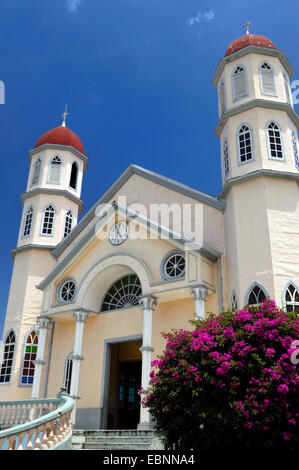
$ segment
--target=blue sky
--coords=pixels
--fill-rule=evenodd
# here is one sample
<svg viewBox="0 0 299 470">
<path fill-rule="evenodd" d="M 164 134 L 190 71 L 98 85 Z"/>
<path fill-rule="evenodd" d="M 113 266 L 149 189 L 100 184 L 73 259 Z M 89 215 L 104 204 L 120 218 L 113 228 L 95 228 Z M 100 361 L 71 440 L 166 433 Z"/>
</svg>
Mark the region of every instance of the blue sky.
<svg viewBox="0 0 299 470">
<path fill-rule="evenodd" d="M 214 133 L 218 116 L 216 91 L 210 82 L 216 66 L 231 41 L 243 34 L 242 24 L 247 20 L 252 21 L 251 32 L 268 36 L 279 49 L 283 49 L 295 70 L 294 79 L 299 78 L 298 22 L 299 6 L 295 0 L 287 0 L 273 4 L 273 0 L 229 1 L 181 0 L 0 0 L 0 79 L 6 84 L 5 104 L 0 106 L 0 156 L 2 164 L 2 184 L 0 188 L 2 201 L 0 295 L 0 337 L 4 321 L 12 268 L 10 250 L 16 246 L 21 214 L 20 196 L 25 190 L 28 173 L 28 152 L 44 132 L 61 124 L 61 115 L 67 102 L 69 113 L 67 124 L 82 140 L 90 160 L 89 169 L 84 178 L 82 197 L 85 203 L 85 212 L 132 162 L 206 192 L 217 195 L 221 188 L 219 143 Z"/>
</svg>

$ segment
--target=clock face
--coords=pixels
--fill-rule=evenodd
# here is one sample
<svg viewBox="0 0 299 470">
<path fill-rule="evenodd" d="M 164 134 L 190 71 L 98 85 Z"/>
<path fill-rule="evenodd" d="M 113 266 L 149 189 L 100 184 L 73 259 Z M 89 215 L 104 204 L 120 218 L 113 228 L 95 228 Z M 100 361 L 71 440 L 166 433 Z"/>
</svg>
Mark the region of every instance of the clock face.
<svg viewBox="0 0 299 470">
<path fill-rule="evenodd" d="M 127 223 L 124 221 L 118 221 L 111 229 L 109 234 L 109 238 L 110 242 L 114 245 L 118 245 L 124 242 L 128 236 L 129 231 L 129 227 Z"/>
</svg>

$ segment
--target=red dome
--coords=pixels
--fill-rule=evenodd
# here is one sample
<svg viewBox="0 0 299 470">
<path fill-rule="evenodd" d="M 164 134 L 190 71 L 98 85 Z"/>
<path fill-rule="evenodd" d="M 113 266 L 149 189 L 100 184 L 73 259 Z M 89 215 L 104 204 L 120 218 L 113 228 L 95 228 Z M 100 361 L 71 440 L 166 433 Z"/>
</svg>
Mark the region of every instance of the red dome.
<svg viewBox="0 0 299 470">
<path fill-rule="evenodd" d="M 276 49 L 276 48 L 271 40 L 266 37 L 261 35 L 247 34 L 231 42 L 226 51 L 225 56 L 227 56 L 244 48 L 248 46 L 252 45 L 274 49 Z"/>
<path fill-rule="evenodd" d="M 41 136 L 35 144 L 34 148 L 38 147 L 44 144 L 56 144 L 60 145 L 71 146 L 83 154 L 84 154 L 84 148 L 82 143 L 78 136 L 72 131 L 68 128 L 63 126 L 59 126 L 47 132 Z"/>
</svg>

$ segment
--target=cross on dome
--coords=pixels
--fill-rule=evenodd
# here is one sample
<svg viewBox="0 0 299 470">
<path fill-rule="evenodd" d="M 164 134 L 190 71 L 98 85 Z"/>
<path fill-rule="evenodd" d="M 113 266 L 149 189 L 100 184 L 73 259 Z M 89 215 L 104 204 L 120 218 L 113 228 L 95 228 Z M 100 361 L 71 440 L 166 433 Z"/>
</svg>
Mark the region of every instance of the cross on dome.
<svg viewBox="0 0 299 470">
<path fill-rule="evenodd" d="M 66 121 L 65 123 L 66 117 L 67 115 L 68 117 L 69 113 L 67 113 L 67 103 L 65 106 L 65 110 L 63 114 L 62 115 L 63 121 L 61 126 L 64 127 L 66 127 Z"/>
<path fill-rule="evenodd" d="M 251 23 L 253 22 L 246 21 L 246 23 L 241 27 L 246 28 L 246 33 L 248 36 L 249 32 L 249 25 L 253 24 Z"/>
</svg>

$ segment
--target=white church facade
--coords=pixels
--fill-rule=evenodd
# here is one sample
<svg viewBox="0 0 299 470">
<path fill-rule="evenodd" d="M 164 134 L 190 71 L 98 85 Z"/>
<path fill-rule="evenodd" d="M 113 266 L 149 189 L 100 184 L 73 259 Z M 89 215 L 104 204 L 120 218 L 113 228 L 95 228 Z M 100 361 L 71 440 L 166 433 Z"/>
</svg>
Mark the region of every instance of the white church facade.
<svg viewBox="0 0 299 470">
<path fill-rule="evenodd" d="M 256 304 L 268 297 L 287 310 L 299 308 L 299 155 L 297 139 L 299 120 L 293 106 L 289 80 L 294 71 L 285 54 L 265 37 L 248 33 L 230 44 L 224 56 L 219 62 L 212 80 L 219 96 L 219 119 L 215 132 L 220 141 L 223 186 L 217 198 L 132 164 L 82 218 L 83 202 L 80 198 L 83 176 L 89 166 L 82 142 L 65 124 L 45 133 L 29 152 L 30 168 L 26 191 L 22 196 L 23 210 L 17 246 L 12 252 L 14 264 L 3 335 L 4 352 L 0 369 L 0 400 L 18 400 L 43 397 L 55 397 L 62 384 L 76 401 L 75 425 L 87 429 L 150 429 L 152 425 L 148 410 L 140 407 L 138 388 L 148 386 L 152 360 L 163 351 L 164 341 L 160 332 L 191 327 L 189 321 L 195 317 L 204 318 L 210 312 L 217 313 L 226 308 L 241 308 L 248 304 Z"/>
</svg>

